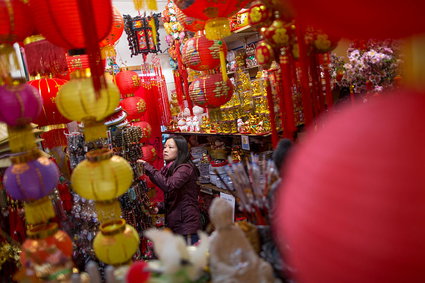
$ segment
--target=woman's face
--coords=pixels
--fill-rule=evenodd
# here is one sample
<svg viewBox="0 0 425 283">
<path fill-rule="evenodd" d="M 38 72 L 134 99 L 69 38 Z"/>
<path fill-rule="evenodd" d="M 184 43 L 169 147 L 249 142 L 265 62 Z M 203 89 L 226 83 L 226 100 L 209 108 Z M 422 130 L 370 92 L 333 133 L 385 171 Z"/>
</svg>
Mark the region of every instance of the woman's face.
<svg viewBox="0 0 425 283">
<path fill-rule="evenodd" d="M 178 149 L 174 139 L 171 138 L 166 141 L 163 152 L 164 160 L 168 162 L 176 159 L 178 154 Z"/>
</svg>

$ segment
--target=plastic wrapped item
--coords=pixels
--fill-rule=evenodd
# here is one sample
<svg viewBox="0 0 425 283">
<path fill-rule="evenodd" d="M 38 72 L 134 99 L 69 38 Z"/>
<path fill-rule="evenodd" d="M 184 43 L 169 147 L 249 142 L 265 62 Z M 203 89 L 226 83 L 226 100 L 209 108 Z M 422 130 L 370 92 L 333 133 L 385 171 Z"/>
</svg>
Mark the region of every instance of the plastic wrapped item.
<svg viewBox="0 0 425 283">
<path fill-rule="evenodd" d="M 274 282 L 273 272 L 270 264 L 261 259 L 256 253 L 240 228 L 232 223 L 233 219 L 232 217 L 233 209 L 226 201 L 220 198 L 215 198 L 212 203 L 209 210 L 210 218 L 217 230 L 212 234 L 210 241 L 210 268 L 213 283 L 230 282 L 238 283 L 241 282 L 260 282 L 258 283 Z"/>
</svg>

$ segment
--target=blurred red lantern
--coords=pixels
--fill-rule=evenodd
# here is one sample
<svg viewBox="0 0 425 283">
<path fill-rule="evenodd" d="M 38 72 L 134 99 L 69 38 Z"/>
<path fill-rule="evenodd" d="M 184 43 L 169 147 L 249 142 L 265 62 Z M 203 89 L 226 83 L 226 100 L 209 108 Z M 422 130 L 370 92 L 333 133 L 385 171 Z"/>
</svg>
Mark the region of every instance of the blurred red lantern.
<svg viewBox="0 0 425 283">
<path fill-rule="evenodd" d="M 141 159 L 146 161 L 150 163 L 156 160 L 158 156 L 157 155 L 156 149 L 151 145 L 146 145 L 142 146 L 142 153 L 143 157 Z"/>
<path fill-rule="evenodd" d="M 122 97 L 134 96 L 134 93 L 138 90 L 141 85 L 141 80 L 137 73 L 133 71 L 131 71 L 123 70 L 116 75 L 115 80 L 118 87 L 120 91 Z"/>
<path fill-rule="evenodd" d="M 145 100 L 140 97 L 130 97 L 123 99 L 120 103 L 120 104 L 123 109 L 127 114 L 127 119 L 130 121 L 136 120 L 141 118 L 142 114 L 146 111 L 146 104 Z"/>
<path fill-rule="evenodd" d="M 148 140 L 151 136 L 152 132 L 152 128 L 150 124 L 148 122 L 144 121 L 139 121 L 141 122 L 135 122 L 131 124 L 134 126 L 136 126 L 141 128 L 142 130 L 143 136 L 140 140 L 141 143 L 144 143 L 148 141 Z"/>
<path fill-rule="evenodd" d="M 425 151 L 425 130 L 423 122 L 425 118 L 425 93 L 399 93 L 372 98 L 365 104 L 358 104 L 334 114 L 323 121 L 319 130 L 308 133 L 293 153 L 278 197 L 276 223 L 277 236 L 286 240 L 279 245 L 294 272 L 295 280 L 300 283 L 319 282 L 371 282 L 424 282 L 425 258 L 425 227 L 422 222 L 425 217 L 425 165 L 424 161 Z"/>
<path fill-rule="evenodd" d="M 81 55 L 70 55 L 66 54 L 66 59 L 68 68 L 70 73 L 76 70 L 81 70 L 89 68 L 89 60 L 88 55 L 85 54 Z"/>
<path fill-rule="evenodd" d="M 124 30 L 124 21 L 123 17 L 120 12 L 117 8 L 113 6 L 112 29 L 109 32 L 108 36 L 99 43 L 100 47 L 103 47 L 107 45 L 114 45 L 120 38 Z"/>
<path fill-rule="evenodd" d="M 270 45 L 274 48 L 281 48 L 287 46 L 289 43 L 289 35 L 286 26 L 285 22 L 280 19 L 275 19 L 269 27 L 265 29 L 263 33 L 264 37 L 265 40 L 270 43 Z"/>
<path fill-rule="evenodd" d="M 20 258 L 20 260 L 23 266 L 40 266 L 49 263 L 52 265 L 64 264 L 63 259 L 72 261 L 72 256 L 73 248 L 72 241 L 68 235 L 61 230 L 58 230 L 58 225 L 55 223 L 49 223 L 47 224 L 42 224 L 36 225 L 27 231 L 28 237 L 22 245 L 22 252 Z"/>
<path fill-rule="evenodd" d="M 197 33 L 197 35 L 187 41 L 183 47 L 182 54 L 184 64 L 188 67 L 194 70 L 201 71 L 206 70 L 213 69 L 219 66 L 220 62 L 220 57 L 219 53 L 221 48 L 223 49 L 225 57 L 227 53 L 227 48 L 224 42 L 222 48 L 218 40 L 210 40 L 205 37 L 205 35 Z"/>
<path fill-rule="evenodd" d="M 201 31 L 204 29 L 205 25 L 205 21 L 201 20 L 191 17 L 186 16 L 180 9 L 176 7 L 176 13 L 177 19 L 184 28 L 186 30 L 194 32 Z"/>
<path fill-rule="evenodd" d="M 77 0 L 60 1 L 46 0 L 29 0 L 29 4 L 37 30 L 48 40 L 54 44 L 69 49 L 76 49 L 85 48 L 86 44 L 84 39 L 83 32 L 85 23 L 82 23 Z M 110 0 L 90 0 L 94 11 L 94 19 L 98 43 L 107 36 L 111 30 L 112 22 L 112 6 Z"/>
<path fill-rule="evenodd" d="M 261 41 L 257 46 L 256 48 L 255 57 L 259 65 L 263 66 L 265 69 L 269 69 L 272 62 L 273 62 L 274 58 L 274 52 L 272 47 L 267 42 L 263 41 Z"/>
<path fill-rule="evenodd" d="M 199 0 L 195 1 L 191 0 L 176 0 L 175 3 L 178 8 L 187 16 L 202 20 L 207 21 L 205 27 L 206 35 L 208 39 L 219 39 L 231 34 L 229 22 L 228 18 L 244 7 L 250 0 L 239 0 L 217 1 L 213 2 L 208 0 Z"/>
<path fill-rule="evenodd" d="M 61 86 L 68 81 L 60 79 L 52 78 L 43 78 L 45 79 L 33 80 L 28 82 L 28 84 L 38 89 L 40 93 L 43 103 L 42 110 L 39 116 L 34 122 L 40 126 L 45 126 L 50 125 L 67 123 L 72 122 L 65 118 L 59 111 L 55 102 L 57 94 Z"/>
<path fill-rule="evenodd" d="M 353 38 L 361 38 L 365 39 L 374 38 L 384 39 L 389 38 L 399 38 L 421 33 L 425 32 L 425 23 L 421 20 L 425 6 L 425 2 L 412 0 L 405 1 L 389 0 L 391 1 L 379 0 L 371 2 L 366 0 L 358 0 L 350 2 L 331 1 L 299 0 L 290 0 L 289 2 L 293 7 L 296 13 L 297 19 L 305 24 L 314 26 L 323 29 L 324 32 L 337 36 Z M 398 19 L 393 22 L 388 19 Z"/>
<path fill-rule="evenodd" d="M 148 270 L 148 263 L 144 261 L 137 261 L 133 263 L 132 263 L 129 269 L 128 270 L 126 277 L 126 282 L 131 283 L 143 283 L 148 282 L 148 281 L 150 277 L 150 272 L 146 270 Z"/>
<path fill-rule="evenodd" d="M 27 37 L 33 34 L 34 30 L 34 24 L 33 26 L 31 15 L 28 6 L 19 0 L 0 0 L 0 43 L 13 43 L 19 41 L 23 41 Z"/>
<path fill-rule="evenodd" d="M 231 99 L 233 92 L 233 85 L 230 80 L 224 81 L 221 74 L 211 74 L 199 78 L 192 82 L 192 83 L 189 87 L 189 93 L 192 100 L 196 105 L 203 107 L 214 108 L 219 107 L 227 102 Z"/>
<path fill-rule="evenodd" d="M 307 45 L 311 45 L 314 50 L 318 53 L 325 53 L 333 50 L 336 48 L 340 38 L 334 36 L 330 36 L 324 33 L 319 30 L 311 29 L 309 29 L 305 34 L 305 40 Z"/>
<path fill-rule="evenodd" d="M 260 25 L 265 26 L 267 26 L 267 21 L 271 20 L 272 14 L 272 10 L 270 9 L 265 5 L 262 2 L 258 1 L 260 2 L 255 2 L 250 8 L 248 13 L 248 17 L 249 25 L 254 26 Z"/>
</svg>

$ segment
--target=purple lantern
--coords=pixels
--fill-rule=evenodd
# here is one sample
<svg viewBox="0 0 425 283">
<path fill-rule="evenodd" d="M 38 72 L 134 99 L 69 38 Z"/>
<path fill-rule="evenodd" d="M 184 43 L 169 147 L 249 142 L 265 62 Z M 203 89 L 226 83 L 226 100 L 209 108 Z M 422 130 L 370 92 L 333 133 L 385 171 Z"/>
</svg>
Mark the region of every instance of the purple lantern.
<svg viewBox="0 0 425 283">
<path fill-rule="evenodd" d="M 33 201 L 49 195 L 57 184 L 59 180 L 59 172 L 56 164 L 46 157 L 40 157 L 36 159 L 25 163 L 20 163 L 14 164 L 7 169 L 4 176 L 3 182 L 7 192 L 13 199 L 24 201 Z"/>
<path fill-rule="evenodd" d="M 27 84 L 19 84 L 21 85 L 12 86 L 8 85 L 0 86 L 0 121 L 4 122 L 10 126 L 21 126 L 30 123 L 38 117 L 42 108 L 42 103 L 41 96 L 36 88 Z"/>
</svg>

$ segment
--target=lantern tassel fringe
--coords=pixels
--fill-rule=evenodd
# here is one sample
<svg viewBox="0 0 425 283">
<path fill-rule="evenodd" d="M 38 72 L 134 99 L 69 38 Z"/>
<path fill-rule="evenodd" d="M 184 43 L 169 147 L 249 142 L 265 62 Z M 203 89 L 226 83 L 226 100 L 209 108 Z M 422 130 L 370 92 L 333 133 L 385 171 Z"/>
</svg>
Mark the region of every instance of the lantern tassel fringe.
<svg viewBox="0 0 425 283">
<path fill-rule="evenodd" d="M 115 200 L 107 201 L 101 202 L 103 201 L 97 201 L 95 204 L 95 208 L 98 219 L 100 223 L 103 223 L 111 220 L 118 219 L 121 217 L 121 212 L 122 214 L 121 207 L 119 202 L 116 198 Z"/>
<path fill-rule="evenodd" d="M 88 142 L 96 140 L 102 138 L 107 138 L 106 130 L 107 130 L 103 120 L 99 122 L 100 121 L 89 121 L 85 120 L 84 122 L 83 120 L 84 126 L 84 132 L 85 140 Z"/>
<path fill-rule="evenodd" d="M 209 20 L 208 20 L 205 25 L 205 35 L 207 39 L 214 40 L 218 40 L 220 39 L 231 35 L 230 25 L 229 24 L 229 20 L 226 18 L 214 18 Z"/>
<path fill-rule="evenodd" d="M 11 151 L 16 153 L 17 152 L 24 152 L 28 151 L 32 149 L 36 143 L 36 140 L 31 125 L 28 125 L 24 127 L 8 127 L 9 145 Z"/>
<path fill-rule="evenodd" d="M 49 197 L 47 196 L 32 202 L 25 202 L 24 205 L 26 222 L 32 225 L 44 223 L 48 222 L 48 220 L 54 217 L 55 217 L 55 212 L 51 201 Z"/>
</svg>

